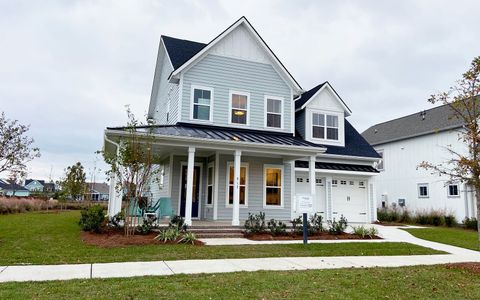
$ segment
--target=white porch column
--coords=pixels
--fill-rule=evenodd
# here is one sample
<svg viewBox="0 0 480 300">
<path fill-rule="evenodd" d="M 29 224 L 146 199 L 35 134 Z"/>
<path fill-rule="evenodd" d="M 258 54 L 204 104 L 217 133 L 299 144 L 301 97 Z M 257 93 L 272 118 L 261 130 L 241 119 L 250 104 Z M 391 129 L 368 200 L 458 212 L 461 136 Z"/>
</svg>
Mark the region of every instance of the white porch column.
<svg viewBox="0 0 480 300">
<path fill-rule="evenodd" d="M 332 220 L 333 218 L 333 206 L 332 193 L 333 195 L 332 186 L 332 177 L 327 176 L 325 179 L 326 183 L 325 195 L 326 207 L 325 205 L 326 209 L 325 216 L 326 220 Z"/>
<path fill-rule="evenodd" d="M 239 216 L 239 211 L 240 189 L 240 179 L 241 157 L 241 151 L 239 150 L 235 150 L 234 157 L 234 174 L 233 201 L 232 222 L 232 226 L 238 226 L 240 225 Z"/>
<path fill-rule="evenodd" d="M 218 218 L 218 194 L 219 186 L 218 188 L 219 182 L 219 170 L 220 158 L 219 160 L 220 155 L 218 151 L 217 151 L 215 155 L 214 175 L 214 185 L 213 204 L 213 220 L 217 220 Z"/>
<path fill-rule="evenodd" d="M 117 180 L 116 175 L 112 173 L 110 176 L 109 198 L 108 203 L 108 217 L 112 217 L 119 213 L 121 210 L 122 194 L 116 190 Z"/>
<path fill-rule="evenodd" d="M 316 194 L 316 183 L 315 168 L 316 156 L 312 155 L 309 159 L 309 178 L 310 188 L 310 192 L 312 199 L 313 203 L 314 203 L 313 207 L 316 208 L 319 206 L 317 205 L 316 204 L 317 199 Z"/>
<path fill-rule="evenodd" d="M 375 187 L 375 183 L 374 179 L 370 178 L 369 180 L 368 178 L 368 203 L 369 205 L 367 206 L 369 210 L 367 213 L 368 219 L 371 222 L 375 222 L 377 219 L 377 211 L 376 206 L 377 208 L 376 194 Z"/>
<path fill-rule="evenodd" d="M 195 154 L 195 148 L 193 147 L 189 147 L 188 150 L 188 154 L 187 177 L 186 197 L 185 212 L 185 223 L 189 226 L 193 225 L 192 224 L 192 207 L 193 185 L 194 164 Z"/>
</svg>

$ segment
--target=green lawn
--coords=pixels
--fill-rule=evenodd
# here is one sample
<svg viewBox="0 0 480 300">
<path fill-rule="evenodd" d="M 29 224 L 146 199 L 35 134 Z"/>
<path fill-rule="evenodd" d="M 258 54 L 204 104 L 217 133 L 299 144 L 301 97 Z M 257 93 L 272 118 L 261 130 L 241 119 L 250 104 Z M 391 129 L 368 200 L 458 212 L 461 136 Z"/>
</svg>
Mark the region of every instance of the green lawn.
<svg viewBox="0 0 480 300">
<path fill-rule="evenodd" d="M 80 229 L 78 225 L 79 214 L 78 210 L 58 213 L 31 213 L 8 215 L 0 215 L 0 265 L 27 264 L 52 264 L 77 263 L 167 260 L 190 259 L 225 258 L 271 257 L 294 256 L 334 256 L 357 255 L 395 255 L 436 254 L 441 252 L 406 243 L 358 243 L 336 244 L 310 244 L 306 246 L 300 244 L 282 245 L 211 246 L 205 246 L 197 247 L 189 245 L 159 245 L 129 246 L 114 248 L 102 248 L 84 244 L 80 238 Z"/>
<path fill-rule="evenodd" d="M 456 299 L 480 299 L 480 276 L 465 270 L 449 269 L 442 265 L 434 266 L 391 268 L 322 270 L 296 271 L 267 271 L 217 274 L 179 275 L 160 277 L 142 277 L 121 279 L 81 280 L 26 283 L 10 283 L 0 284 L 0 299 L 163 299 L 281 299 L 285 298 L 296 299 Z"/>
<path fill-rule="evenodd" d="M 459 228 L 435 227 L 430 228 L 412 229 L 403 229 L 415 236 L 422 239 L 443 243 L 474 250 L 480 251 L 480 244 L 478 240 L 478 234 L 476 231 L 463 229 Z"/>
</svg>

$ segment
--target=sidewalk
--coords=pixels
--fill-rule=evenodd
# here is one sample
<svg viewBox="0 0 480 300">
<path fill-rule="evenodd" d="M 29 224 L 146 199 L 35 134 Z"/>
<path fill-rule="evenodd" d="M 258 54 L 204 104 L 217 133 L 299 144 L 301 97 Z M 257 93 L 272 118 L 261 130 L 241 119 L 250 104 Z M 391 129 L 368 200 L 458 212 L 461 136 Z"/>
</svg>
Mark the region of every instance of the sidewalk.
<svg viewBox="0 0 480 300">
<path fill-rule="evenodd" d="M 407 232 L 394 227 L 378 226 L 380 233 L 384 240 L 373 240 L 369 242 L 406 242 L 446 252 L 451 254 L 429 255 L 395 256 L 353 256 L 331 257 L 293 257 L 271 258 L 229 259 L 190 260 L 168 261 L 138 262 L 105 263 L 60 265 L 4 266 L 0 266 L 0 282 L 23 281 L 37 281 L 100 278 L 110 278 L 144 276 L 157 276 L 179 274 L 213 273 L 266 270 L 276 271 L 281 270 L 297 270 L 322 269 L 380 267 L 394 267 L 451 263 L 462 262 L 480 262 L 480 252 L 428 241 L 416 238 Z M 213 239 L 217 241 L 207 241 L 211 245 L 223 241 L 225 245 L 226 239 Z M 244 239 L 227 239 L 234 240 L 240 244 L 249 241 Z M 300 242 L 302 241 L 277 241 L 285 243 Z M 274 241 L 254 243 L 270 243 Z"/>
</svg>

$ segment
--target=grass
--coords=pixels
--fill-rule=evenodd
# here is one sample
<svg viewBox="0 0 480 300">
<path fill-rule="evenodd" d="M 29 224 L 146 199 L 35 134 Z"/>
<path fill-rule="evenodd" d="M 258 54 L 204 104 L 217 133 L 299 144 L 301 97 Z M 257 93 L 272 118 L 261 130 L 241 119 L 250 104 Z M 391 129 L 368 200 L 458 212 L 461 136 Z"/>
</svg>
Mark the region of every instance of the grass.
<svg viewBox="0 0 480 300">
<path fill-rule="evenodd" d="M 442 252 L 406 243 L 357 243 L 335 244 L 310 244 L 306 246 L 300 244 L 280 245 L 211 246 L 196 247 L 189 245 L 155 245 L 129 246 L 114 248 L 102 248 L 84 244 L 80 237 L 81 232 L 78 225 L 79 211 L 66 211 L 68 212 L 32 213 L 5 215 L 0 216 L 0 265 L 29 264 L 53 264 L 76 263 L 169 260 L 196 259 L 230 258 L 301 256 L 335 256 L 358 255 L 408 255 L 437 254 Z"/>
<path fill-rule="evenodd" d="M 434 266 L 390 268 L 289 271 L 265 271 L 217 274 L 177 275 L 161 277 L 151 277 L 116 279 L 102 279 L 0 284 L 0 299 L 153 299 L 157 298 L 182 299 L 280 299 L 286 298 L 295 299 L 327 298 L 333 299 L 480 299 L 480 276 L 467 270 L 449 269 L 442 265 Z"/>
<path fill-rule="evenodd" d="M 476 231 L 457 228 L 435 227 L 430 228 L 412 229 L 403 229 L 416 237 L 427 240 L 451 245 L 474 250 L 480 251 L 480 244 L 478 238 L 478 234 Z"/>
</svg>

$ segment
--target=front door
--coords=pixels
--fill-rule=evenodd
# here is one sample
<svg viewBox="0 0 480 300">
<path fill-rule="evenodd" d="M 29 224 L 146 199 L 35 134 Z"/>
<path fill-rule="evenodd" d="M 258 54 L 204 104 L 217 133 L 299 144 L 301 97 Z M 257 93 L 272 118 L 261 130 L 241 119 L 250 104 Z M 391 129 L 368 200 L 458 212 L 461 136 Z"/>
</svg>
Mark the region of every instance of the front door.
<svg viewBox="0 0 480 300">
<path fill-rule="evenodd" d="M 200 199 L 199 195 L 200 179 L 200 167 L 195 165 L 193 174 L 192 209 L 192 218 L 199 218 L 199 205 Z M 187 166 L 182 166 L 182 178 L 181 182 L 182 182 L 181 191 L 180 214 L 183 217 L 185 217 L 186 195 L 187 181 Z"/>
</svg>

